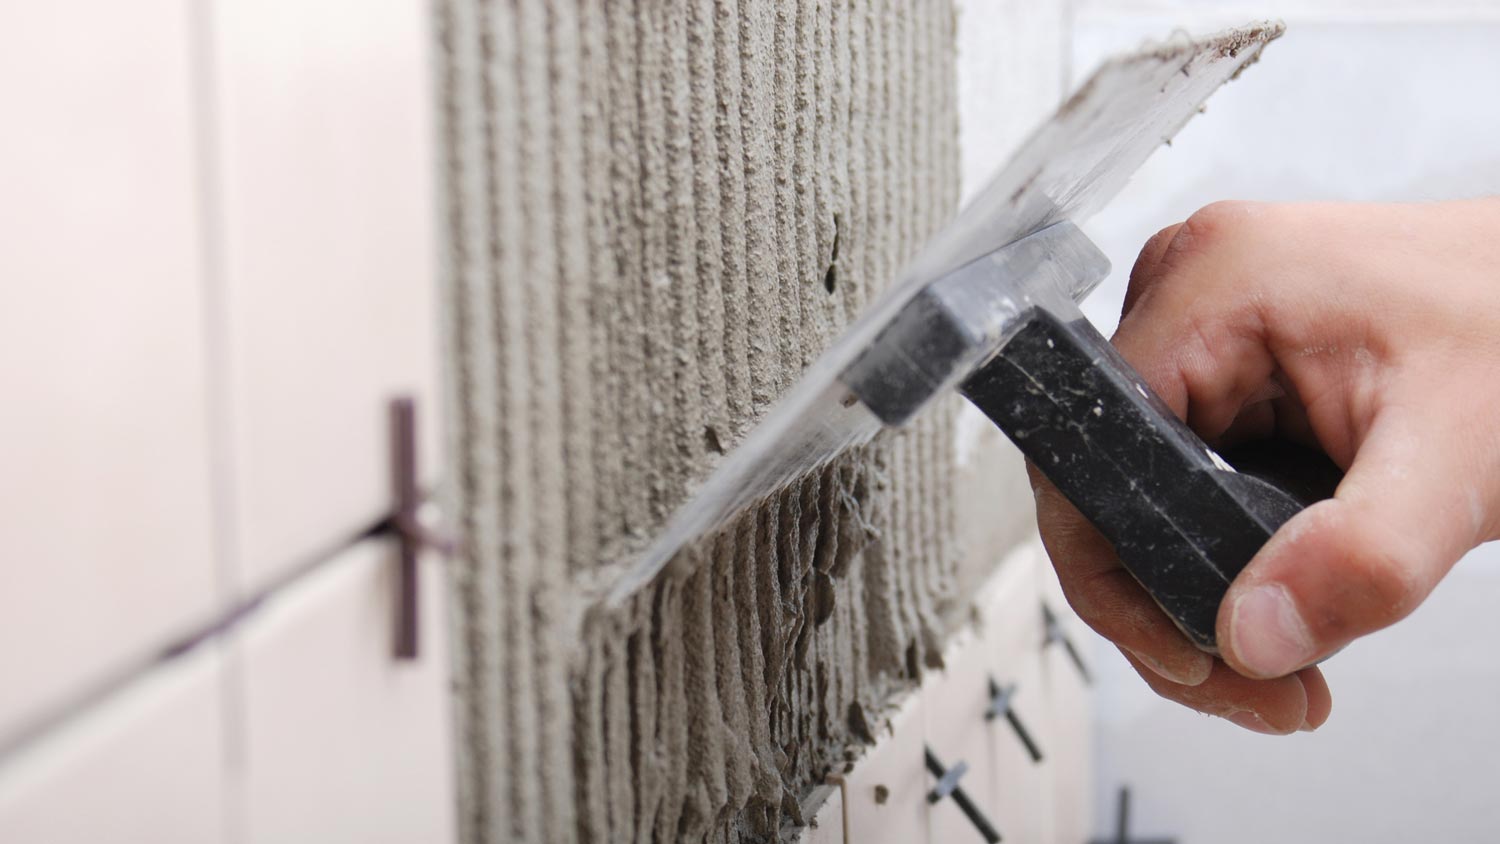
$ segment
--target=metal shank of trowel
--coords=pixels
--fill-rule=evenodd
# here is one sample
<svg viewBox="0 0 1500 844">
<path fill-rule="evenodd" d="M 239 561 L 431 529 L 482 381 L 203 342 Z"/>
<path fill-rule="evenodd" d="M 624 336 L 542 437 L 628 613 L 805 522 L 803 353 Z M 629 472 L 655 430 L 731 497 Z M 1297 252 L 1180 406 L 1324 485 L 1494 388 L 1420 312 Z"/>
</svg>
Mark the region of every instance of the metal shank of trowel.
<svg viewBox="0 0 1500 844">
<path fill-rule="evenodd" d="M 883 423 L 901 425 L 946 388 L 953 385 L 991 419 L 1113 545 L 1124 565 L 1196 646 L 1216 653 L 1215 622 L 1219 605 L 1231 581 L 1282 523 L 1312 501 L 1330 494 L 1338 476 L 1322 456 L 1300 449 L 1285 453 L 1256 449 L 1258 470 L 1241 474 L 1183 424 L 1080 313 L 1076 304 L 1108 271 L 1108 260 L 1070 223 L 1058 223 L 947 275 L 918 292 L 863 355 L 846 369 L 841 380 Z M 1283 466 L 1317 470 L 1313 477 L 1288 478 Z"/>
<path fill-rule="evenodd" d="M 1023 325 L 1022 315 L 1038 307 L 1077 313 L 1076 305 L 1109 273 L 1109 261 L 1071 222 L 1061 221 L 973 261 L 926 285 L 903 306 L 865 351 L 848 366 L 840 379 L 886 426 L 899 427 L 914 417 L 926 404 L 967 377 L 990 358 Z"/>
</svg>

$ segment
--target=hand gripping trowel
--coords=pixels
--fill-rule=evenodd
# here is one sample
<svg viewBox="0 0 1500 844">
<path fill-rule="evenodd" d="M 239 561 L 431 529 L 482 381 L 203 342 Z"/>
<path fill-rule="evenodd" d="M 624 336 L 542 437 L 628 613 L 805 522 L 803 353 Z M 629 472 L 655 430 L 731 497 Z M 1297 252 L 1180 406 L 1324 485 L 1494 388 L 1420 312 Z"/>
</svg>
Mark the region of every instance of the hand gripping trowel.
<svg viewBox="0 0 1500 844">
<path fill-rule="evenodd" d="M 1108 274 L 1108 261 L 1074 224 L 1113 196 L 1145 158 L 1199 111 L 1205 97 L 1257 59 L 1264 46 L 1283 31 L 1279 24 L 1241 28 L 1210 38 L 1156 46 L 1109 61 L 1039 129 L 970 205 L 926 246 L 898 283 L 830 348 L 673 518 L 658 541 L 615 583 L 608 600 L 618 602 L 649 580 L 684 546 L 765 495 L 885 427 L 903 425 L 939 395 L 954 387 L 993 421 L 1113 544 L 1124 564 L 1196 646 L 1213 652 L 1217 608 L 1231 581 L 1279 526 L 1311 501 L 1330 495 L 1338 472 L 1320 455 L 1305 451 L 1288 460 L 1285 447 L 1256 446 L 1220 456 L 1178 419 L 1086 319 L 1076 305 Z"/>
</svg>

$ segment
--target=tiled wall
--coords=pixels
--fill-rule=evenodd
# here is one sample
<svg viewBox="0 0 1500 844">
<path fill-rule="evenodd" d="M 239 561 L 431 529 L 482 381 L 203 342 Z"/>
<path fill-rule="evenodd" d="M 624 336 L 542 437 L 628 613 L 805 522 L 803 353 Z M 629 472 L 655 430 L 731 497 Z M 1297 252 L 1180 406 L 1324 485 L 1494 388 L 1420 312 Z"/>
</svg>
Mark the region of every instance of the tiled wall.
<svg viewBox="0 0 1500 844">
<path fill-rule="evenodd" d="M 974 600 L 974 628 L 957 635 L 949 644 L 943 670 L 933 673 L 894 721 L 892 740 L 858 762 L 844 783 L 851 841 L 870 842 L 978 840 L 975 826 L 951 797 L 932 804 L 926 797 L 936 781 L 929 771 L 911 772 L 917 753 L 905 752 L 902 741 L 930 748 L 943 765 L 967 764 L 967 772 L 958 782 L 1006 840 L 1063 844 L 1083 841 L 1089 827 L 1088 804 L 1082 799 L 1089 781 L 1089 749 L 1084 732 L 1075 728 L 1089 719 L 1088 675 L 1073 664 L 1061 642 L 1049 642 L 1043 607 L 1067 613 L 1040 545 L 1027 544 L 1010 554 Z M 1008 720 L 985 718 L 992 702 L 990 681 L 1011 691 L 1010 706 L 1041 756 L 1034 760 Z M 1070 618 L 1061 634 L 1077 639 L 1084 631 Z M 877 800 L 876 787 L 886 786 L 885 800 Z"/>
<path fill-rule="evenodd" d="M 929 674 L 922 686 L 880 715 L 876 744 L 829 779 L 839 798 L 807 817 L 816 825 L 803 830 L 801 841 L 876 844 L 982 841 L 981 829 L 951 796 L 929 799 L 939 779 L 923 763 L 927 750 L 946 768 L 965 767 L 956 782 L 984 820 L 1003 840 L 1039 844 L 1083 844 L 1089 832 L 1091 753 L 1087 731 L 1078 729 L 1090 719 L 1091 666 L 1073 663 L 1063 638 L 1083 646 L 1088 631 L 1068 613 L 1041 545 L 1033 541 L 1010 552 L 970 601 L 970 622 L 947 642 L 943 668 Z M 1013 724 L 999 710 L 990 718 L 996 687 L 1006 690 Z M 1053 637 L 1048 636 L 1047 612 L 1056 612 L 1061 619 Z"/>
<path fill-rule="evenodd" d="M 395 553 L 391 540 L 365 535 L 391 508 L 387 399 L 413 394 L 420 409 L 424 465 L 441 467 L 437 257 L 451 219 L 441 206 L 431 47 L 453 32 L 432 30 L 432 7 L 412 0 L 12 4 L 0 11 L 0 97 L 8 121 L 0 142 L 0 499 L 5 547 L 0 622 L 0 842 L 439 842 L 458 838 L 460 808 L 531 796 L 537 782 L 460 802 L 452 729 L 446 577 L 436 557 L 422 560 L 422 656 L 412 663 L 392 660 Z M 804 736 L 844 735 L 849 701 L 879 702 L 892 684 L 916 684 L 908 659 L 955 657 L 948 671 L 927 672 L 914 729 L 953 755 L 1005 734 L 949 735 L 945 701 L 973 710 L 980 673 L 1011 673 L 1050 758 L 1037 768 L 1007 743 L 976 759 L 970 781 L 1012 839 L 1077 843 L 1086 818 L 1077 796 L 1087 776 L 1081 688 L 1057 649 L 1039 642 L 1037 561 L 1007 567 L 1006 607 L 982 635 L 949 648 L 939 635 L 967 617 L 956 583 L 977 584 L 1030 519 L 1016 460 L 993 433 L 941 413 L 929 425 L 862 456 L 801 490 L 837 489 L 883 501 L 874 523 L 887 529 L 881 560 L 840 581 L 834 623 L 807 637 L 814 664 L 853 665 L 824 713 L 826 673 L 799 667 L 773 679 L 780 706 L 758 728 L 793 751 Z M 848 155 L 876 174 L 867 184 L 833 180 L 811 193 L 752 162 L 751 188 L 765 205 L 737 228 L 755 246 L 795 237 L 805 268 L 738 246 L 768 303 L 806 307 L 809 337 L 823 338 L 850 316 L 900 259 L 1063 93 L 1064 7 L 1015 1 L 950 12 L 941 2 L 914 16 L 902 2 L 846 18 L 817 2 L 789 24 L 765 3 L 754 39 L 801 32 L 828 49 L 819 76 L 789 79 L 819 119 L 862 131 Z M 780 819 L 783 780 L 801 790 L 830 759 L 778 759 L 766 740 L 753 761 L 731 742 L 724 768 L 743 762 L 765 823 Z M 595 630 L 596 683 L 623 707 L 637 690 L 617 682 L 642 656 L 682 658 L 681 630 L 614 641 Z M 734 426 L 746 423 L 792 378 L 809 348 L 774 349 L 782 365 L 738 372 Z M 868 789 L 840 789 L 819 814 L 879 828 L 897 803 L 871 810 Z M 643 538 L 617 522 L 599 549 L 575 535 L 569 557 L 584 571 Z M 930 809 L 914 792 L 923 835 L 946 841 L 962 827 L 947 805 Z M 809 213 L 795 232 L 764 229 L 782 200 Z M 690 458 L 732 444 L 737 426 L 707 437 L 692 429 Z M 632 419 L 644 441 L 673 436 L 644 404 Z M 777 106 L 768 98 L 751 133 L 775 148 Z M 557 803 L 615 799 L 561 779 Z M 806 167 L 847 160 L 789 137 Z M 774 506 L 759 513 L 772 535 L 803 542 Z M 481 780 L 504 784 L 516 756 L 507 745 Z M 512 711 L 475 709 L 491 731 L 506 732 Z M 935 491 L 952 482 L 970 491 L 952 512 Z M 692 473 L 680 471 L 654 495 L 681 496 Z M 838 298 L 824 287 L 838 232 Z M 778 299 L 771 282 L 803 279 L 809 288 Z M 640 468 L 641 452 L 618 444 L 619 466 Z M 846 841 L 842 824 L 828 824 L 811 840 Z M 731 329 L 744 333 L 767 313 L 746 311 Z M 799 636 L 785 635 L 780 660 L 796 659 Z M 625 777 L 658 775 L 649 755 Z M 666 511 L 663 497 L 640 524 L 653 528 Z M 648 200 L 687 218 L 664 191 Z M 752 57 L 773 80 L 777 54 Z M 581 252 L 564 250 L 562 268 L 576 273 Z M 814 558 L 791 548 L 788 571 Z M 770 90 L 764 79 L 747 83 L 748 98 Z M 951 137 L 962 124 L 963 170 Z M 745 654 L 769 649 L 747 632 Z M 553 136 L 527 123 L 539 148 Z M 517 625 L 538 608 L 517 602 Z M 553 231 L 540 216 L 520 229 Z M 621 161 L 656 160 L 624 148 Z M 622 63 L 596 66 L 605 81 Z M 913 500 L 893 503 L 892 483 Z M 542 488 L 568 495 L 550 475 Z"/>
<path fill-rule="evenodd" d="M 425 651 L 417 662 L 392 661 L 393 549 L 388 539 L 357 539 L 391 508 L 387 400 L 397 392 L 416 396 L 424 418 L 426 466 L 440 466 L 436 386 L 434 207 L 427 6 L 415 1 L 146 3 L 7 4 L 0 12 L 0 95 L 7 127 L 0 137 L 0 366 L 0 503 L 5 543 L 0 615 L 0 840 L 18 842 L 133 841 L 178 842 L 441 840 L 452 835 L 454 809 L 440 569 L 426 561 Z"/>
</svg>

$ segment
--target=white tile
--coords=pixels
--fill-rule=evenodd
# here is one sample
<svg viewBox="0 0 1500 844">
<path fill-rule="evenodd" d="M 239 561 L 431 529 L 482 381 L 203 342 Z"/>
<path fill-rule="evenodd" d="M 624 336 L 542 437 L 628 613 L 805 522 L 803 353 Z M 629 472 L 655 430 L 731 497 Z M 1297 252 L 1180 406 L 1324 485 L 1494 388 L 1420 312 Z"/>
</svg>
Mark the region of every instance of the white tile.
<svg viewBox="0 0 1500 844">
<path fill-rule="evenodd" d="M 965 763 L 968 769 L 958 783 L 1003 836 L 1011 837 L 1008 826 L 1000 821 L 995 800 L 997 766 L 996 745 L 990 740 L 993 732 L 985 717 L 988 706 L 988 668 L 984 642 L 970 630 L 955 635 L 944 652 L 945 669 L 930 673 L 922 687 L 925 741 L 945 767 Z M 952 798 L 933 804 L 929 812 L 929 840 L 936 842 L 980 840 L 974 827 Z"/>
<path fill-rule="evenodd" d="M 245 842 L 360 842 L 440 842 L 453 840 L 455 804 L 444 586 L 437 560 L 426 561 L 423 568 L 420 659 L 406 663 L 392 658 L 395 557 L 392 543 L 368 540 L 272 599 L 246 626 L 234 643 L 244 682 L 244 772 L 239 804 L 246 828 Z"/>
<path fill-rule="evenodd" d="M 210 611 L 214 591 L 204 350 L 187 5 L 163 0 L 124 4 L 0 4 L 0 103 L 4 103 L 6 128 L 0 135 L 0 448 L 0 506 L 4 527 L 5 588 L 0 589 L 0 615 L 9 634 L 0 638 L 0 737 L 116 664 L 138 655 Z"/>
<path fill-rule="evenodd" d="M 387 400 L 401 391 L 416 394 L 425 438 L 422 461 L 429 470 L 438 466 L 434 225 L 433 85 L 428 64 L 429 5 L 418 0 L 339 0 L 311 3 L 289 0 L 217 0 L 214 12 L 217 51 L 226 278 L 231 335 L 237 483 L 244 568 L 249 584 L 258 584 L 352 535 L 390 509 Z"/>
<path fill-rule="evenodd" d="M 1051 805 L 1052 831 L 1047 840 L 1060 844 L 1080 844 L 1087 841 L 1092 831 L 1093 783 L 1093 722 L 1092 689 L 1060 642 L 1043 647 L 1040 665 L 1043 685 L 1047 695 L 1047 717 L 1042 719 L 1043 739 L 1049 758 L 1046 766 L 1050 780 L 1047 792 Z M 1043 555 L 1038 566 L 1040 597 L 1055 614 L 1066 635 L 1071 639 L 1092 676 L 1098 668 L 1089 662 L 1094 634 L 1071 610 L 1063 596 L 1054 571 Z"/>
<path fill-rule="evenodd" d="M 99 842 L 150 842 L 154 844 L 214 844 L 225 839 L 225 816 L 222 796 L 223 746 L 220 657 L 209 646 L 149 674 L 0 763 L 0 841 L 30 844 L 95 844 Z"/>
<path fill-rule="evenodd" d="M 889 729 L 883 723 L 878 731 L 877 744 L 858 760 L 843 782 L 847 841 L 862 844 L 919 844 L 928 840 L 928 804 L 926 798 L 930 786 L 923 755 L 924 719 L 920 694 L 912 693 L 890 719 Z"/>
<path fill-rule="evenodd" d="M 1045 842 L 1053 824 L 1048 813 L 1052 758 L 1047 734 L 1050 702 L 1042 676 L 1040 611 L 1036 600 L 1038 560 L 1034 546 L 1026 545 L 1008 557 L 980 597 L 982 627 L 980 648 L 987 674 L 1001 685 L 1015 685 L 1011 705 L 1021 724 L 1042 752 L 1042 762 L 1036 763 L 1011 725 L 1002 719 L 988 722 L 987 740 L 994 763 L 992 800 L 997 828 L 1009 841 Z M 1078 729 L 1088 731 L 1088 724 L 1079 724 Z"/>
</svg>

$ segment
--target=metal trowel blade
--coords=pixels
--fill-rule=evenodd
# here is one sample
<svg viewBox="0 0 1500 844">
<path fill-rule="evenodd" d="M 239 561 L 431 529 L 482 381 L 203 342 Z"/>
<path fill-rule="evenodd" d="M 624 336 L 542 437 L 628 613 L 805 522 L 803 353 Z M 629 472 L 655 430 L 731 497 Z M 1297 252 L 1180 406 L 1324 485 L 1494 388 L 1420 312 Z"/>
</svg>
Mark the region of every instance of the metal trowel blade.
<svg viewBox="0 0 1500 844">
<path fill-rule="evenodd" d="M 1201 40 L 1184 37 L 1113 58 L 1102 65 L 1023 145 L 958 216 L 928 241 L 891 287 L 807 370 L 799 381 L 711 474 L 694 495 L 674 513 L 659 537 L 610 584 L 604 602 L 614 606 L 650 582 L 682 547 L 711 532 L 743 509 L 852 447 L 868 441 L 882 426 L 879 419 L 854 398 L 839 378 L 853 362 L 864 355 L 914 296 L 950 273 L 1061 221 L 1080 222 L 1111 199 L 1152 152 L 1174 136 L 1216 89 L 1258 59 L 1264 46 L 1283 32 L 1281 23 L 1267 23 L 1235 29 Z M 1080 277 L 1057 282 L 1066 295 L 1076 301 L 1087 295 L 1098 278 Z"/>
</svg>

